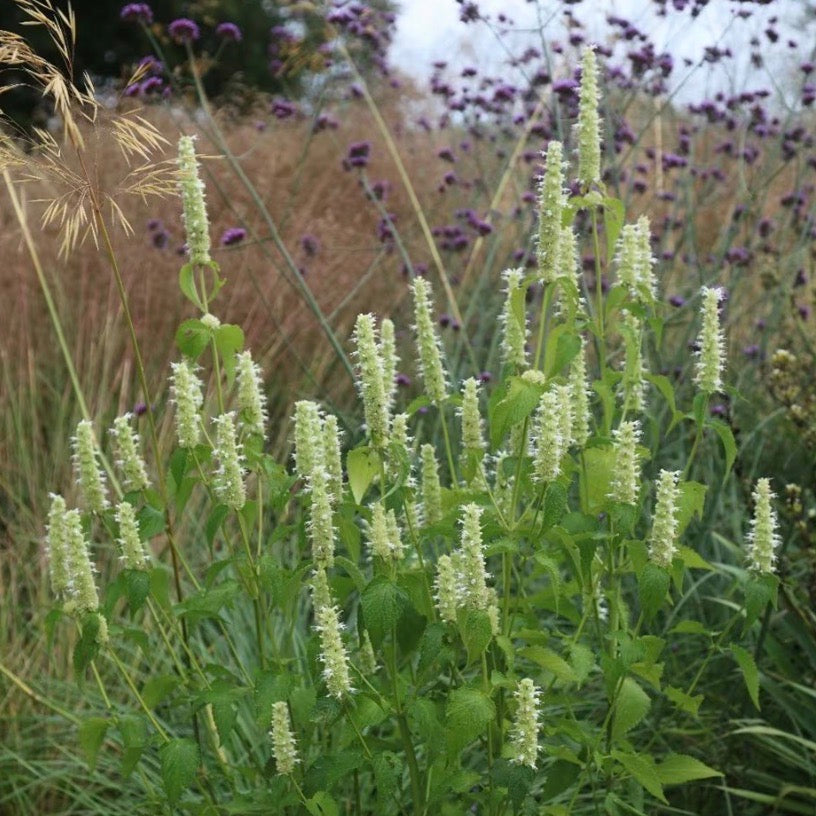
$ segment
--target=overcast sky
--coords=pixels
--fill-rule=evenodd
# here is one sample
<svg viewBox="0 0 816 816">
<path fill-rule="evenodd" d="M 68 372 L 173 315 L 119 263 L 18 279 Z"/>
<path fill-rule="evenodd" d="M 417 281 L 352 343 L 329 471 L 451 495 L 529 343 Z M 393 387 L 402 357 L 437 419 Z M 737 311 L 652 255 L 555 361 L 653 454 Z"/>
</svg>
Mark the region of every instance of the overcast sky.
<svg viewBox="0 0 816 816">
<path fill-rule="evenodd" d="M 813 42 L 796 30 L 807 0 L 780 0 L 765 6 L 721 0 L 712 0 L 695 20 L 687 13 L 670 12 L 664 19 L 656 15 L 656 3 L 645 0 L 587 0 L 571 7 L 573 13 L 588 29 L 591 36 L 603 41 L 608 13 L 624 17 L 653 38 L 658 51 L 667 50 L 674 56 L 676 68 L 671 82 L 686 82 L 677 95 L 679 99 L 697 98 L 717 90 L 740 90 L 769 85 L 769 71 L 776 80 L 794 75 L 799 62 L 812 56 Z M 431 62 L 445 60 L 454 65 L 475 64 L 487 73 L 507 73 L 506 55 L 487 25 L 481 22 L 464 24 L 459 21 L 460 5 L 454 0 L 401 0 L 396 38 L 391 53 L 391 60 L 401 71 L 422 78 L 428 78 Z M 479 9 L 495 22 L 500 11 L 513 20 L 513 52 L 522 53 L 524 43 L 540 43 L 540 21 L 546 23 L 547 40 L 563 38 L 563 3 L 553 0 L 478 0 Z M 706 66 L 692 72 L 681 63 L 684 56 L 699 62 L 705 47 L 715 44 L 722 48 L 730 47 L 736 56 L 724 66 Z M 749 41 L 752 36 L 760 36 L 769 70 L 757 71 L 751 67 Z M 780 16 L 778 43 L 771 47 L 763 33 L 773 16 Z M 738 9 L 749 9 L 754 13 L 747 21 L 734 15 Z M 788 48 L 787 39 L 798 39 L 796 48 Z"/>
</svg>

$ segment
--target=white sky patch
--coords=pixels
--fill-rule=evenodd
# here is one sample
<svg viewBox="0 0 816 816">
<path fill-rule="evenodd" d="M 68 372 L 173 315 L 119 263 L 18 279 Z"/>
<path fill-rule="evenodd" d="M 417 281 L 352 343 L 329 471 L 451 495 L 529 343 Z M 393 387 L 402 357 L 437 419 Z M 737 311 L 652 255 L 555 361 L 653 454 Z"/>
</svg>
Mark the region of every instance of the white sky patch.
<svg viewBox="0 0 816 816">
<path fill-rule="evenodd" d="M 786 89 L 799 80 L 798 63 L 811 57 L 812 29 L 803 30 L 804 3 L 777 2 L 764 7 L 723 0 L 711 1 L 695 19 L 688 12 L 674 12 L 669 1 L 667 18 L 657 16 L 657 6 L 649 0 L 590 0 L 571 6 L 552 0 L 476 0 L 482 15 L 489 15 L 493 26 L 502 28 L 496 17 L 502 12 L 513 21 L 507 43 L 514 56 L 519 56 L 527 45 L 541 47 L 543 27 L 546 40 L 566 41 L 564 10 L 571 9 L 590 37 L 604 43 L 610 30 L 605 18 L 610 14 L 625 18 L 653 40 L 657 52 L 669 51 L 676 65 L 668 84 L 679 101 L 699 100 L 720 91 L 730 93 L 767 87 L 773 91 Z M 489 26 L 480 21 L 464 24 L 458 19 L 462 7 L 454 0 L 401 0 L 396 35 L 390 54 L 392 64 L 399 70 L 426 83 L 434 61 L 447 61 L 446 77 L 456 76 L 466 64 L 477 67 L 481 75 L 502 75 L 512 82 L 516 78 L 508 64 L 508 53 Z M 696 66 L 708 45 L 731 49 L 735 57 L 716 65 L 705 63 L 701 67 L 686 67 L 682 58 L 691 59 Z M 761 70 L 751 66 L 749 40 L 756 35 L 766 64 Z M 778 16 L 779 41 L 771 46 L 764 33 L 772 17 Z M 619 44 L 615 63 L 628 62 L 622 54 L 640 44 L 634 41 Z M 739 9 L 753 12 L 747 20 L 736 16 Z M 786 44 L 789 39 L 798 41 L 793 49 Z"/>
</svg>

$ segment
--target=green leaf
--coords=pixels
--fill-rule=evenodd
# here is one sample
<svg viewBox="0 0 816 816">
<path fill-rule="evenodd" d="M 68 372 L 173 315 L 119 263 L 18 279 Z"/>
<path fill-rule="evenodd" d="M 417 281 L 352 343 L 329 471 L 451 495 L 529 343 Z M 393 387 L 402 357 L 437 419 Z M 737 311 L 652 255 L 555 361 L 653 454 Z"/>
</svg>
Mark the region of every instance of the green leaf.
<svg viewBox="0 0 816 816">
<path fill-rule="evenodd" d="M 686 546 L 679 546 L 680 557 L 686 568 L 693 569 L 703 569 L 711 571 L 715 568 L 699 555 L 697 552 Z"/>
<path fill-rule="evenodd" d="M 603 207 L 604 227 L 606 235 L 607 251 L 607 260 L 614 258 L 616 244 L 625 220 L 625 210 L 624 203 L 619 199 L 613 197 L 607 196 L 603 198 Z"/>
<path fill-rule="evenodd" d="M 199 753 L 197 745 L 192 740 L 185 738 L 177 738 L 169 741 L 159 751 L 162 777 L 167 798 L 171 804 L 177 803 L 185 789 L 191 785 L 195 778 L 199 760 Z"/>
<path fill-rule="evenodd" d="M 183 479 L 187 471 L 188 457 L 188 450 L 185 448 L 176 448 L 171 455 L 169 465 L 172 478 L 175 483 L 177 488 L 181 485 Z"/>
<path fill-rule="evenodd" d="M 90 770 L 95 770 L 97 756 L 105 737 L 107 731 L 111 723 L 107 718 L 101 717 L 88 717 L 80 723 L 78 731 L 78 740 Z"/>
<path fill-rule="evenodd" d="M 718 435 L 722 444 L 724 451 L 726 463 L 725 471 L 723 475 L 723 482 L 726 479 L 736 458 L 737 452 L 737 446 L 731 429 L 724 421 L 714 418 L 708 418 L 707 423 Z"/>
<path fill-rule="evenodd" d="M 171 694 L 173 690 L 179 686 L 181 681 L 177 675 L 171 674 L 153 676 L 145 682 L 141 692 L 141 696 L 145 704 L 148 709 L 153 709 Z"/>
<path fill-rule="evenodd" d="M 541 395 L 545 389 L 544 385 L 534 384 L 515 376 L 509 378 L 506 394 L 495 406 L 490 416 L 490 431 L 491 447 L 495 450 L 511 427 L 521 422 L 532 413 L 539 403 Z"/>
<path fill-rule="evenodd" d="M 665 785 L 681 784 L 695 780 L 719 776 L 723 776 L 723 774 L 693 757 L 682 754 L 669 754 L 657 767 L 657 773 L 661 783 Z"/>
<path fill-rule="evenodd" d="M 396 792 L 402 773 L 402 764 L 397 754 L 390 751 L 378 751 L 374 756 L 372 762 L 375 783 L 377 790 L 377 800 L 384 805 L 392 796 Z"/>
<path fill-rule="evenodd" d="M 595 665 L 595 661 L 593 651 L 586 645 L 579 643 L 573 643 L 570 647 L 570 662 L 577 680 L 579 686 L 586 680 L 590 672 Z"/>
<path fill-rule="evenodd" d="M 701 622 L 693 620 L 686 620 L 679 623 L 670 630 L 670 633 L 693 634 L 709 635 L 709 631 Z"/>
<path fill-rule="evenodd" d="M 180 289 L 186 298 L 192 302 L 199 310 L 204 311 L 204 307 L 198 295 L 195 284 L 194 277 L 194 270 L 192 264 L 188 263 L 180 268 L 179 277 L 179 285 Z"/>
<path fill-rule="evenodd" d="M 128 778 L 135 768 L 145 749 L 149 745 L 148 726 L 146 718 L 141 715 L 122 715 L 118 718 L 117 727 L 121 737 L 123 748 L 120 770 L 123 777 Z"/>
<path fill-rule="evenodd" d="M 750 697 L 755 707 L 760 710 L 759 697 L 759 675 L 757 666 L 753 656 L 746 649 L 736 644 L 731 644 L 730 649 L 740 668 L 747 689 Z"/>
<path fill-rule="evenodd" d="M 569 663 L 551 649 L 541 646 L 534 645 L 521 649 L 519 653 L 523 656 L 533 661 L 552 674 L 563 683 L 577 682 L 578 678 Z"/>
<path fill-rule="evenodd" d="M 140 509 L 136 515 L 139 528 L 140 540 L 147 541 L 159 534 L 163 533 L 165 529 L 165 518 L 164 513 L 149 505 L 145 505 Z"/>
<path fill-rule="evenodd" d="M 366 446 L 362 446 L 348 452 L 346 462 L 349 484 L 355 502 L 359 505 L 373 480 L 380 470 L 380 459 L 376 451 Z"/>
<path fill-rule="evenodd" d="M 331 754 L 320 754 L 308 770 L 304 783 L 304 789 L 307 794 L 323 791 L 333 788 L 337 782 L 345 778 L 353 771 L 362 767 L 365 762 L 365 756 L 358 750 L 346 750 Z"/>
<path fill-rule="evenodd" d="M 228 506 L 221 504 L 214 507 L 206 521 L 205 528 L 205 534 L 209 546 L 211 549 L 215 538 L 229 512 Z"/>
<path fill-rule="evenodd" d="M 638 592 L 640 604 L 646 621 L 651 620 L 663 604 L 666 598 L 670 582 L 670 577 L 668 571 L 649 561 L 638 576 Z"/>
<path fill-rule="evenodd" d="M 558 481 L 550 483 L 547 487 L 545 493 L 541 513 L 541 531 L 544 532 L 560 522 L 567 510 L 567 491 L 563 484 Z"/>
<path fill-rule="evenodd" d="M 83 617 L 81 625 L 81 634 L 75 645 L 73 652 L 73 660 L 74 672 L 78 679 L 82 678 L 86 669 L 95 658 L 99 650 L 98 636 L 100 624 L 100 615 L 96 613 L 89 613 Z"/>
<path fill-rule="evenodd" d="M 621 688 L 616 701 L 612 730 L 612 740 L 619 740 L 629 731 L 643 720 L 648 712 L 652 701 L 647 694 L 633 678 L 627 676 L 622 682 Z"/>
<path fill-rule="evenodd" d="M 218 617 L 218 613 L 225 606 L 229 606 L 240 593 L 241 589 L 237 581 L 227 580 L 217 585 L 202 590 L 188 597 L 183 601 L 175 605 L 176 614 L 189 617 L 191 621 L 196 622 L 201 619 Z"/>
<path fill-rule="evenodd" d="M 140 609 L 144 603 L 150 591 L 150 578 L 147 572 L 143 570 L 137 570 L 127 569 L 122 572 L 125 587 L 125 591 L 131 613 L 134 613 Z"/>
<path fill-rule="evenodd" d="M 215 344 L 222 361 L 228 384 L 231 386 L 233 381 L 236 363 L 236 354 L 244 348 L 244 333 L 240 326 L 232 324 L 223 324 L 215 330 Z"/>
<path fill-rule="evenodd" d="M 560 333 L 554 347 L 554 353 L 550 356 L 549 351 L 551 347 L 548 342 L 547 353 L 545 356 L 545 370 L 548 377 L 553 377 L 558 375 L 572 360 L 579 352 L 581 348 L 581 339 L 579 335 L 570 333 Z"/>
<path fill-rule="evenodd" d="M 452 691 L 449 696 L 446 708 L 446 733 L 448 752 L 452 755 L 456 755 L 466 746 L 484 731 L 488 724 L 495 716 L 495 707 L 492 701 L 481 690 L 465 687 L 461 687 Z"/>
<path fill-rule="evenodd" d="M 444 730 L 438 715 L 437 705 L 432 701 L 424 697 L 418 697 L 411 701 L 407 708 L 408 715 L 414 724 L 420 737 L 431 752 L 438 751 L 440 746 L 444 743 Z"/>
<path fill-rule="evenodd" d="M 610 446 L 586 448 L 582 453 L 584 465 L 579 472 L 580 494 L 587 504 L 581 510 L 591 515 L 597 514 L 606 508 L 615 461 L 614 449 Z"/>
<path fill-rule="evenodd" d="M 319 791 L 305 803 L 308 811 L 311 816 L 338 816 L 339 812 L 338 805 L 330 795 L 324 791 Z"/>
<path fill-rule="evenodd" d="M 462 639 L 467 651 L 469 664 L 480 658 L 488 646 L 492 638 L 492 627 L 489 615 L 484 610 L 461 610 L 457 616 L 457 622 Z"/>
<path fill-rule="evenodd" d="M 517 809 L 530 792 L 535 775 L 534 769 L 524 765 L 519 765 L 500 758 L 494 764 L 492 772 L 493 784 L 498 787 L 507 789 L 508 797 Z"/>
<path fill-rule="evenodd" d="M 760 575 L 750 574 L 743 587 L 745 599 L 746 617 L 744 625 L 745 629 L 749 628 L 765 610 L 769 602 L 775 606 L 778 586 L 778 578 L 773 575 Z"/>
<path fill-rule="evenodd" d="M 581 767 L 575 763 L 564 760 L 558 760 L 548 768 L 547 773 L 546 781 L 541 791 L 540 798 L 541 802 L 546 802 L 556 797 L 571 787 L 577 779 L 581 771 Z"/>
<path fill-rule="evenodd" d="M 179 327 L 176 333 L 175 338 L 176 345 L 185 357 L 195 360 L 200 356 L 209 343 L 211 338 L 211 331 L 198 319 L 190 319 L 182 322 Z"/>
<path fill-rule="evenodd" d="M 378 576 L 373 579 L 362 593 L 360 600 L 364 624 L 375 647 L 381 643 L 384 637 L 392 631 L 410 604 L 407 593 L 400 587 L 383 576 Z"/>
<path fill-rule="evenodd" d="M 702 518 L 704 508 L 707 485 L 692 481 L 683 481 L 678 484 L 679 494 L 677 515 L 678 527 L 678 537 L 682 534 L 693 517 Z"/>
<path fill-rule="evenodd" d="M 645 374 L 645 378 L 656 387 L 667 403 L 671 413 L 671 420 L 667 432 L 671 430 L 683 417 L 682 413 L 677 410 L 676 405 L 674 389 L 669 379 L 662 375 Z"/>
<path fill-rule="evenodd" d="M 644 788 L 650 793 L 661 801 L 667 804 L 663 791 L 660 777 L 653 759 L 649 755 L 630 753 L 614 750 L 611 755 Z"/>
<path fill-rule="evenodd" d="M 698 715 L 699 708 L 704 699 L 704 695 L 700 694 L 692 696 L 677 688 L 668 685 L 665 690 L 666 696 L 679 708 L 695 717 Z"/>
</svg>

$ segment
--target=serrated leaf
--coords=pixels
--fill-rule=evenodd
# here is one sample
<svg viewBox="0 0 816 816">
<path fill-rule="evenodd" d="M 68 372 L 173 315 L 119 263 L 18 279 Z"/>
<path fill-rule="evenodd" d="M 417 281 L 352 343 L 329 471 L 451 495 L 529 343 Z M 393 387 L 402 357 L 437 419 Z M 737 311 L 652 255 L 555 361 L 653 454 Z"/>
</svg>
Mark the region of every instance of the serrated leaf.
<svg viewBox="0 0 816 816">
<path fill-rule="evenodd" d="M 506 394 L 495 406 L 490 416 L 490 431 L 491 447 L 495 450 L 511 427 L 521 422 L 532 413 L 538 404 L 545 386 L 531 383 L 519 377 L 509 377 Z"/>
<path fill-rule="evenodd" d="M 548 768 L 546 774 L 546 781 L 541 791 L 540 798 L 541 802 L 546 802 L 556 797 L 571 787 L 577 779 L 581 771 L 580 765 L 564 760 L 559 759 Z"/>
<path fill-rule="evenodd" d="M 586 680 L 595 664 L 593 651 L 586 645 L 579 643 L 573 643 L 570 647 L 570 662 L 579 686 Z"/>
<path fill-rule="evenodd" d="M 703 569 L 711 571 L 715 569 L 713 566 L 699 555 L 696 551 L 686 546 L 680 546 L 679 551 L 680 557 L 686 568 L 693 569 Z"/>
<path fill-rule="evenodd" d="M 757 710 L 760 710 L 759 699 L 759 675 L 757 666 L 755 661 L 753 655 L 741 646 L 735 644 L 731 644 L 730 649 L 740 668 L 747 690 L 752 701 Z"/>
<path fill-rule="evenodd" d="M 701 622 L 693 620 L 686 620 L 680 622 L 670 630 L 670 633 L 695 634 L 700 634 L 707 635 L 709 632 Z"/>
<path fill-rule="evenodd" d="M 215 538 L 229 512 L 229 508 L 226 505 L 220 504 L 214 507 L 207 520 L 205 526 L 205 534 L 208 543 L 211 549 Z"/>
<path fill-rule="evenodd" d="M 196 290 L 194 275 L 194 269 L 192 264 L 188 263 L 181 267 L 179 274 L 179 287 L 185 297 L 193 303 L 199 310 L 204 311 L 203 305 Z"/>
<path fill-rule="evenodd" d="M 612 752 L 612 757 L 623 766 L 626 771 L 633 776 L 641 786 L 661 801 L 667 804 L 654 760 L 649 755 L 629 753 L 616 750 Z"/>
<path fill-rule="evenodd" d="M 132 614 L 140 609 L 144 603 L 150 591 L 150 578 L 147 572 L 143 570 L 135 570 L 127 569 L 122 572 L 128 605 Z"/>
<path fill-rule="evenodd" d="M 78 735 L 78 740 L 88 766 L 92 772 L 95 768 L 98 754 L 108 729 L 111 723 L 106 717 L 87 717 L 79 724 Z"/>
<path fill-rule="evenodd" d="M 656 387 L 667 403 L 671 413 L 671 420 L 667 432 L 671 430 L 682 418 L 682 413 L 677 410 L 676 405 L 674 389 L 669 379 L 662 375 L 645 374 L 645 378 Z"/>
<path fill-rule="evenodd" d="M 563 683 L 576 682 L 578 678 L 572 668 L 566 660 L 550 649 L 542 646 L 533 645 L 520 650 L 521 655 L 533 661 L 552 674 Z"/>
<path fill-rule="evenodd" d="M 339 812 L 338 806 L 334 799 L 325 791 L 319 791 L 305 803 L 309 813 L 312 816 L 338 816 Z"/>
<path fill-rule="evenodd" d="M 136 514 L 139 530 L 139 536 L 142 541 L 147 541 L 165 531 L 165 520 L 164 513 L 148 505 L 144 505 Z"/>
<path fill-rule="evenodd" d="M 347 750 L 329 754 L 320 754 L 308 770 L 304 783 L 304 789 L 308 795 L 333 788 L 338 781 L 349 775 L 353 771 L 362 767 L 365 762 L 365 757 L 359 750 Z"/>
<path fill-rule="evenodd" d="M 73 654 L 73 664 L 76 677 L 81 680 L 87 667 L 95 658 L 99 650 L 98 635 L 100 624 L 100 616 L 96 613 L 91 613 L 84 616 L 81 625 L 81 634 L 74 647 Z"/>
<path fill-rule="evenodd" d="M 547 353 L 545 356 L 545 370 L 548 377 L 555 377 L 571 362 L 580 351 L 582 343 L 580 335 L 564 332 L 559 334 L 553 347 L 549 341 L 547 347 Z M 553 348 L 553 353 L 549 354 L 550 348 Z"/>
<path fill-rule="evenodd" d="M 457 621 L 461 637 L 466 648 L 469 664 L 480 658 L 488 646 L 492 638 L 492 624 L 489 616 L 486 611 L 469 609 L 470 610 L 461 610 L 457 617 Z"/>
<path fill-rule="evenodd" d="M 390 751 L 379 751 L 374 755 L 372 763 L 377 792 L 377 800 L 383 804 L 388 801 L 396 791 L 402 772 L 402 763 L 396 754 Z"/>
<path fill-rule="evenodd" d="M 234 377 L 236 362 L 236 354 L 244 348 L 244 333 L 240 326 L 232 324 L 222 324 L 216 329 L 214 334 L 215 344 L 222 361 L 228 384 L 232 384 Z"/>
<path fill-rule="evenodd" d="M 580 495 L 586 498 L 587 506 L 582 510 L 591 515 L 597 514 L 606 508 L 615 461 L 615 454 L 612 446 L 587 448 L 582 453 L 584 464 L 579 473 Z"/>
<path fill-rule="evenodd" d="M 227 580 L 217 585 L 204 589 L 188 597 L 183 601 L 175 605 L 176 615 L 187 616 L 193 623 L 204 618 L 215 618 L 224 606 L 229 606 L 240 593 L 240 586 L 237 581 Z"/>
<path fill-rule="evenodd" d="M 752 625 L 764 611 L 767 605 L 772 602 L 775 607 L 778 584 L 778 578 L 773 575 L 760 575 L 750 574 L 743 586 L 745 600 L 746 616 L 744 626 L 745 630 Z"/>
<path fill-rule="evenodd" d="M 492 783 L 498 787 L 506 788 L 508 792 L 508 797 L 517 809 L 530 792 L 535 775 L 535 770 L 529 766 L 516 764 L 503 759 L 497 759 L 492 770 Z"/>
<path fill-rule="evenodd" d="M 615 248 L 625 220 L 625 207 L 623 202 L 619 199 L 613 197 L 605 196 L 603 199 L 603 207 L 604 229 L 606 234 L 607 250 L 607 259 L 612 259 L 615 253 Z"/>
<path fill-rule="evenodd" d="M 451 755 L 455 755 L 482 733 L 495 715 L 495 707 L 492 701 L 483 692 L 476 689 L 465 687 L 461 687 L 450 692 L 446 708 L 446 735 L 448 751 Z"/>
<path fill-rule="evenodd" d="M 171 694 L 174 689 L 178 687 L 181 681 L 177 675 L 166 674 L 152 677 L 145 682 L 141 692 L 141 697 L 148 709 L 153 709 Z"/>
<path fill-rule="evenodd" d="M 694 516 L 701 520 L 704 508 L 707 485 L 692 481 L 682 481 L 678 484 L 679 494 L 677 508 L 678 537 L 680 536 Z"/>
<path fill-rule="evenodd" d="M 118 718 L 117 727 L 121 737 L 123 747 L 120 770 L 124 778 L 128 778 L 135 768 L 149 742 L 147 719 L 140 715 L 123 715 Z"/>
<path fill-rule="evenodd" d="M 561 482 L 555 481 L 549 484 L 546 489 L 541 510 L 541 531 L 544 532 L 559 523 L 567 511 L 567 490 Z"/>
<path fill-rule="evenodd" d="M 198 319 L 190 319 L 182 322 L 176 332 L 175 341 L 177 346 L 184 356 L 194 360 L 198 358 L 210 342 L 211 336 L 211 331 Z"/>
<path fill-rule="evenodd" d="M 695 780 L 719 776 L 723 776 L 723 774 L 693 757 L 682 754 L 669 754 L 657 767 L 657 773 L 661 783 L 665 785 L 681 784 Z"/>
<path fill-rule="evenodd" d="M 668 571 L 649 561 L 644 567 L 637 579 L 638 583 L 638 594 L 641 607 L 646 621 L 651 620 L 665 601 L 670 582 L 670 577 Z"/>
<path fill-rule="evenodd" d="M 169 803 L 174 804 L 178 802 L 183 792 L 191 785 L 195 778 L 199 762 L 199 753 L 197 745 L 192 740 L 185 738 L 177 738 L 170 741 L 160 748 L 159 753 L 162 779 Z"/>
<path fill-rule="evenodd" d="M 364 624 L 369 633 L 373 646 L 379 646 L 386 634 L 390 633 L 396 626 L 401 617 L 410 604 L 407 593 L 400 587 L 383 576 L 378 576 L 372 580 L 362 593 L 360 601 Z"/>
<path fill-rule="evenodd" d="M 668 685 L 665 690 L 666 695 L 677 707 L 695 717 L 698 715 L 699 708 L 704 699 L 704 694 L 690 695 L 680 689 Z"/>
<path fill-rule="evenodd" d="M 622 682 L 621 688 L 616 701 L 612 730 L 612 740 L 619 740 L 627 733 L 644 719 L 651 705 L 651 700 L 647 694 L 633 678 L 627 676 Z"/>
<path fill-rule="evenodd" d="M 423 697 L 418 697 L 410 702 L 407 709 L 408 715 L 414 724 L 419 735 L 431 752 L 438 751 L 440 746 L 444 741 L 444 729 L 439 719 L 437 705 L 432 701 Z"/>
<path fill-rule="evenodd" d="M 351 450 L 347 453 L 346 466 L 348 476 L 349 486 L 355 501 L 359 506 L 373 480 L 380 472 L 380 460 L 376 451 L 366 446 L 362 446 Z"/>
</svg>

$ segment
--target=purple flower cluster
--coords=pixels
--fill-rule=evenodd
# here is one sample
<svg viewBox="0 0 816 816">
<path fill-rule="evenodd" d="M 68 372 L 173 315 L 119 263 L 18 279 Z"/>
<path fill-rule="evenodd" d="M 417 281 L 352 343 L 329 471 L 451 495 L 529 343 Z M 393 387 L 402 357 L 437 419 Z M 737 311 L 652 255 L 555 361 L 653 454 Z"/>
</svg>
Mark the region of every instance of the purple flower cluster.
<svg viewBox="0 0 816 816">
<path fill-rule="evenodd" d="M 127 22 L 137 22 L 146 25 L 152 24 L 153 20 L 153 12 L 150 6 L 146 3 L 128 3 L 120 10 L 120 19 Z"/>
<path fill-rule="evenodd" d="M 241 243 L 246 239 L 247 233 L 245 229 L 240 227 L 233 227 L 227 229 L 223 232 L 220 240 L 220 244 L 222 247 L 231 246 Z"/>
<path fill-rule="evenodd" d="M 193 20 L 186 18 L 178 18 L 170 23 L 167 28 L 168 33 L 172 40 L 178 44 L 192 43 L 200 38 L 200 31 L 199 27 Z"/>
</svg>

